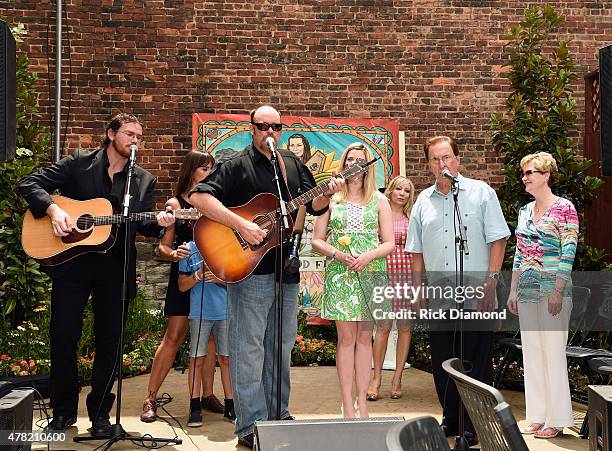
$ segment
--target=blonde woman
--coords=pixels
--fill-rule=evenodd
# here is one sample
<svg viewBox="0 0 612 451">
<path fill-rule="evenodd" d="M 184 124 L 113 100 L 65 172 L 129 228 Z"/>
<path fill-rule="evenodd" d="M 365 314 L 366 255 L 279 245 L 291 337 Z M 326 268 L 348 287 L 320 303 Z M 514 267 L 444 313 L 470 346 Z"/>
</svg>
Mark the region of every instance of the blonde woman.
<svg viewBox="0 0 612 451">
<path fill-rule="evenodd" d="M 389 184 L 385 191 L 385 195 L 389 201 L 391 208 L 395 241 L 395 250 L 387 256 L 388 282 L 391 287 L 411 283 L 411 266 L 412 262 L 411 253 L 405 251 L 405 247 L 410 214 L 414 201 L 414 186 L 411 180 L 404 176 L 397 176 Z M 367 400 L 374 401 L 378 400 L 382 376 L 382 368 L 390 331 L 394 320 L 382 320 L 376 322 L 376 331 L 373 348 L 374 372 L 367 394 Z M 398 335 L 396 347 L 396 366 L 391 385 L 390 399 L 400 399 L 402 394 L 401 385 L 402 375 L 410 346 L 411 334 L 410 323 L 408 319 L 396 320 Z M 393 312 L 399 312 L 409 309 L 409 302 L 401 299 L 393 301 Z"/>
<path fill-rule="evenodd" d="M 524 367 L 524 379 L 527 421 L 531 424 L 521 431 L 525 434 L 533 434 L 537 438 L 554 438 L 565 428 L 574 425 L 567 366 L 566 349 L 569 322 L 572 308 L 571 289 L 571 272 L 575 255 L 579 228 L 577 212 L 571 201 L 553 194 L 550 184 L 558 168 L 555 159 L 546 151 L 525 156 L 521 161 L 522 179 L 526 191 L 536 199 L 520 209 L 515 233 L 517 240 L 510 295 L 507 304 L 510 311 L 519 316 Z"/>
<path fill-rule="evenodd" d="M 348 180 L 342 190 L 333 196 L 328 212 L 317 218 L 315 223 L 312 242 L 313 249 L 332 259 L 326 270 L 321 317 L 335 321 L 338 334 L 336 362 L 342 397 L 344 418 L 368 418 L 366 396 L 370 375 L 372 356 L 372 332 L 373 318 L 369 302 L 373 282 L 386 274 L 386 256 L 395 249 L 390 206 L 388 200 L 376 190 L 375 171 L 372 166 L 368 172 Z M 373 155 L 363 143 L 353 143 L 346 148 L 339 161 L 340 168 L 344 170 L 354 164 L 371 160 Z M 353 381 L 356 386 L 357 396 L 354 404 L 352 393 Z"/>
</svg>

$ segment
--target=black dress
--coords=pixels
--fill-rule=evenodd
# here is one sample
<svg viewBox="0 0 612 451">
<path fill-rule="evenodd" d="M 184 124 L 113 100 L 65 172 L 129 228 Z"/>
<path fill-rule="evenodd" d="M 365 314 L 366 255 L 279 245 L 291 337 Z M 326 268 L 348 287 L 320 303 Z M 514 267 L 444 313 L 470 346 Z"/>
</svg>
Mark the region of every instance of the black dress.
<svg viewBox="0 0 612 451">
<path fill-rule="evenodd" d="M 188 316 L 190 307 L 190 296 L 189 291 L 181 292 L 178 287 L 179 266 L 178 262 L 172 262 L 165 301 L 164 312 L 165 316 Z M 193 240 L 193 221 L 179 220 L 175 222 L 175 248 L 184 243 L 187 243 Z M 182 196 L 178 196 L 180 208 L 184 209 L 193 207 Z"/>
</svg>

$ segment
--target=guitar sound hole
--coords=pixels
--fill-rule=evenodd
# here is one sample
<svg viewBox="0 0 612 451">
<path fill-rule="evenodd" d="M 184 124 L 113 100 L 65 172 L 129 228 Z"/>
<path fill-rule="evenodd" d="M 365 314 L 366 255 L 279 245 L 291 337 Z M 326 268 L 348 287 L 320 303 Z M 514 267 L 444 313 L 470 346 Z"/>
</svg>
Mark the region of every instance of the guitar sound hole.
<svg viewBox="0 0 612 451">
<path fill-rule="evenodd" d="M 76 226 L 79 231 L 84 231 L 88 230 L 93 227 L 94 223 L 94 220 L 91 214 L 83 214 L 78 218 L 76 222 Z"/>
</svg>

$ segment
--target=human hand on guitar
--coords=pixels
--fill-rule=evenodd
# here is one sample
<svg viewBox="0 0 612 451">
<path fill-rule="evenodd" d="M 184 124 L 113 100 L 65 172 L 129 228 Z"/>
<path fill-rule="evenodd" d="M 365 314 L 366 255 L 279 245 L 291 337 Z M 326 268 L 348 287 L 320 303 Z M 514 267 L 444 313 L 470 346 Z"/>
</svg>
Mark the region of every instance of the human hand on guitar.
<svg viewBox="0 0 612 451">
<path fill-rule="evenodd" d="M 345 179 L 341 177 L 336 177 L 337 173 L 332 171 L 332 178 L 328 182 L 328 188 L 323 194 L 324 197 L 329 198 L 342 189 L 345 184 Z"/>
<path fill-rule="evenodd" d="M 171 225 L 175 222 L 175 217 L 172 213 L 172 207 L 167 206 L 165 211 L 161 211 L 156 215 L 156 219 L 159 226 L 163 227 L 167 227 Z"/>
<path fill-rule="evenodd" d="M 237 231 L 239 232 L 243 239 L 247 241 L 249 244 L 254 245 L 260 244 L 265 238 L 268 231 L 264 229 L 262 229 L 256 224 L 248 220 L 244 220 L 239 227 Z"/>
<path fill-rule="evenodd" d="M 62 237 L 66 236 L 71 232 L 74 227 L 74 224 L 70 215 L 56 204 L 52 203 L 47 209 L 46 213 L 51 220 L 54 235 L 58 237 Z"/>
</svg>

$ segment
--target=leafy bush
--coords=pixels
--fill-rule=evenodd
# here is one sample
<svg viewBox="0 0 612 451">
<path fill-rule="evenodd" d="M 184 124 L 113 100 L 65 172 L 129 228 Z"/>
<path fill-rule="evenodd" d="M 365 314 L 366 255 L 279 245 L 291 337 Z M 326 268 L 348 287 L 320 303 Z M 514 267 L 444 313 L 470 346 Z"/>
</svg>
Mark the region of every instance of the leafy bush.
<svg viewBox="0 0 612 451">
<path fill-rule="evenodd" d="M 533 199 L 525 191 L 521 179 L 520 161 L 525 155 L 542 151 L 550 152 L 557 161 L 559 171 L 554 178 L 553 189 L 555 194 L 570 199 L 576 207 L 580 218 L 580 237 L 575 269 L 598 270 L 604 268 L 603 251 L 584 245 L 584 209 L 590 203 L 603 183 L 601 179 L 587 175 L 586 171 L 594 162 L 578 157 L 576 145 L 572 136 L 576 120 L 575 108 L 576 103 L 572 96 L 571 84 L 577 77 L 574 71 L 574 63 L 569 53 L 567 40 L 557 40 L 555 36 L 563 19 L 549 4 L 543 7 L 537 6 L 526 10 L 524 20 L 510 30 L 506 47 L 509 62 L 504 66 L 509 67 L 508 77 L 513 90 L 506 101 L 507 113 L 491 115 L 492 145 L 504 155 L 505 181 L 499 191 L 500 202 L 506 219 L 511 229 L 515 229 L 519 208 Z M 515 241 L 512 235 L 506 250 L 506 267 L 510 267 L 515 247 Z"/>
<path fill-rule="evenodd" d="M 13 329 L 7 322 L 0 323 L 0 376 L 38 374 L 48 373 L 50 366 L 48 341 L 50 317 L 48 300 L 37 307 L 28 321 L 23 322 Z M 166 321 L 161 311 L 150 309 L 145 295 L 140 289 L 136 298 L 130 303 L 125 333 L 124 348 L 124 372 L 125 376 L 139 374 L 149 371 L 157 348 L 161 342 L 166 326 Z M 79 374 L 86 380 L 90 379 L 92 366 L 95 355 L 93 329 L 93 313 L 89 302 L 84 313 L 83 334 L 77 350 Z"/>
<path fill-rule="evenodd" d="M 2 303 L 0 315 L 12 314 L 11 321 L 15 326 L 23 318 L 23 314 L 42 302 L 47 296 L 48 277 L 41 270 L 38 262 L 28 257 L 23 251 L 21 244 L 21 232 L 24 213 L 27 207 L 25 201 L 17 192 L 16 188 L 18 180 L 37 169 L 48 157 L 51 139 L 49 134 L 37 122 L 40 116 L 36 107 L 38 98 L 34 89 L 38 74 L 28 71 L 29 61 L 26 55 L 19 52 L 17 56 L 16 77 L 17 147 L 16 158 L 12 161 L 0 164 L 0 225 L 0 297 Z M 22 25 L 11 28 L 18 42 L 25 33 Z"/>
</svg>

